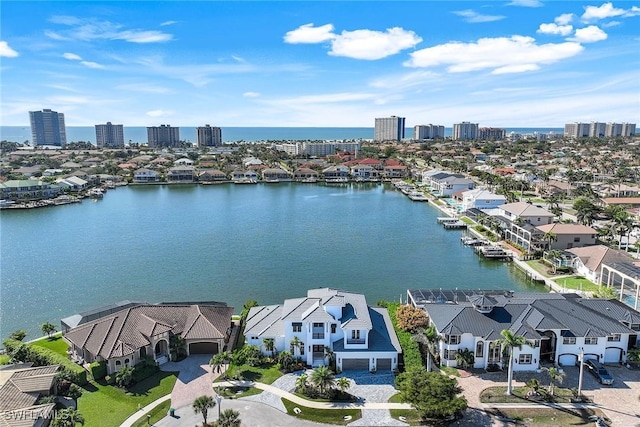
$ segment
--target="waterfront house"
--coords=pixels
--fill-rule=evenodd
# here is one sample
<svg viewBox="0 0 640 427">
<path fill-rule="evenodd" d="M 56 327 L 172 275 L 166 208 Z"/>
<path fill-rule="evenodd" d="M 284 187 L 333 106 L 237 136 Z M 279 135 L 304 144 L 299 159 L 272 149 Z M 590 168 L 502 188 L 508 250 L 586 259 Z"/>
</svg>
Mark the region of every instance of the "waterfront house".
<svg viewBox="0 0 640 427">
<path fill-rule="evenodd" d="M 254 183 L 258 181 L 258 176 L 256 172 L 252 170 L 238 170 L 240 169 L 232 171 L 232 181 L 235 183 Z"/>
<path fill-rule="evenodd" d="M 294 171 L 294 180 L 300 182 L 315 182 L 319 177 L 319 173 L 316 171 L 307 167 L 301 167 Z"/>
<path fill-rule="evenodd" d="M 462 202 L 461 206 L 463 211 L 470 209 L 477 209 L 481 210 L 494 209 L 505 204 L 506 200 L 505 196 L 496 194 L 484 188 L 479 188 L 462 192 Z"/>
<path fill-rule="evenodd" d="M 77 192 L 87 188 L 89 182 L 85 180 L 76 176 L 72 176 L 65 178 L 60 178 L 56 180 L 56 184 L 60 186 L 63 189 L 74 192 Z"/>
<path fill-rule="evenodd" d="M 154 171 L 146 168 L 135 170 L 134 175 L 133 182 L 138 183 L 147 183 L 158 182 L 160 179 L 158 174 Z"/>
<path fill-rule="evenodd" d="M 388 161 L 384 168 L 383 175 L 385 179 L 401 179 L 407 177 L 407 167 L 403 165 L 397 164 L 388 164 Z"/>
<path fill-rule="evenodd" d="M 0 199 L 15 201 L 25 201 L 45 199 L 56 197 L 60 192 L 61 190 L 59 186 L 50 184 L 43 181 L 35 180 L 9 180 L 3 183 L 0 183 Z"/>
<path fill-rule="evenodd" d="M 375 180 L 379 179 L 379 173 L 377 169 L 370 165 L 363 164 L 359 164 L 351 167 L 351 175 L 353 179 L 360 180 Z"/>
<path fill-rule="evenodd" d="M 550 236 L 546 242 L 546 249 L 555 250 L 561 250 L 588 246 L 596 244 L 597 231 L 592 228 L 585 225 L 565 223 L 552 223 L 536 227 L 544 235 Z"/>
<path fill-rule="evenodd" d="M 510 241 L 520 246 L 526 250 L 535 249 L 543 249 L 537 244 L 544 233 L 536 227 L 553 223 L 554 214 L 539 206 L 522 202 L 516 202 L 499 206 L 496 211 L 490 214 L 501 223 L 505 239 Z"/>
<path fill-rule="evenodd" d="M 632 208 L 636 208 L 640 207 L 640 197 L 611 197 L 602 199 L 605 206 L 623 206 Z"/>
<path fill-rule="evenodd" d="M 34 367 L 29 363 L 0 366 L 0 425 L 10 427 L 47 427 L 54 414 L 55 403 L 37 404 L 41 397 L 55 394 L 56 377 L 60 365 L 54 365 Z"/>
<path fill-rule="evenodd" d="M 594 245 L 590 246 L 569 249 L 565 252 L 572 254 L 574 258 L 572 264 L 576 273 L 595 283 L 599 283 L 602 264 L 606 264 L 611 265 L 615 263 L 628 262 L 635 261 L 625 252 L 613 249 L 603 245 Z"/>
<path fill-rule="evenodd" d="M 202 170 L 199 174 L 197 179 L 201 182 L 224 182 L 228 181 L 227 175 L 223 172 L 219 170 L 215 169 L 208 169 L 206 170 Z"/>
<path fill-rule="evenodd" d="M 340 165 L 330 166 L 326 168 L 321 172 L 325 180 L 330 181 L 341 180 L 345 180 L 348 178 L 349 170 L 346 166 Z"/>
<path fill-rule="evenodd" d="M 442 290 L 408 290 L 408 301 L 414 306 L 424 309 L 436 331 L 442 340 L 438 342 L 438 351 L 442 365 L 455 367 L 457 352 L 467 349 L 474 353 L 474 368 L 486 369 L 494 365 L 505 369 L 510 361 L 502 355 L 501 331 L 506 329 L 529 340 L 521 349 L 515 348 L 513 352 L 515 371 L 535 371 L 544 363 L 559 365 L 575 365 L 582 350 L 586 359 L 595 359 L 604 363 L 626 363 L 628 351 L 638 345 L 637 337 L 640 332 L 640 313 L 616 300 L 582 298 L 575 294 L 537 293 L 488 290 L 484 291 Z"/>
<path fill-rule="evenodd" d="M 279 168 L 267 168 L 262 171 L 262 177 L 265 182 L 282 182 L 291 181 L 291 177 L 289 173 Z"/>
<path fill-rule="evenodd" d="M 113 313 L 108 312 L 100 317 L 69 329 L 62 337 L 70 344 L 73 357 L 83 362 L 106 361 L 107 373 L 112 374 L 127 366 L 134 366 L 146 357 L 151 357 L 159 364 L 169 361 L 171 337 L 177 335 L 184 339 L 186 355 L 197 354 L 215 354 L 223 350 L 230 337 L 233 325 L 231 318 L 234 309 L 223 303 L 211 302 L 198 303 L 134 304 Z"/>
<path fill-rule="evenodd" d="M 272 342 L 276 352 L 287 350 L 310 366 L 328 365 L 325 348 L 330 349 L 334 354 L 337 369 L 342 371 L 351 370 L 368 370 L 389 371 L 397 368 L 401 348 L 386 309 L 368 306 L 364 295 L 327 288 L 308 290 L 306 297 L 285 300 L 283 304 L 253 307 L 248 314 L 244 333 L 248 344 L 259 346 L 264 354 L 271 354 L 265 343 Z"/>
<path fill-rule="evenodd" d="M 167 181 L 175 183 L 187 183 L 194 182 L 196 177 L 196 169 L 192 166 L 175 166 L 170 168 L 167 174 Z"/>
</svg>

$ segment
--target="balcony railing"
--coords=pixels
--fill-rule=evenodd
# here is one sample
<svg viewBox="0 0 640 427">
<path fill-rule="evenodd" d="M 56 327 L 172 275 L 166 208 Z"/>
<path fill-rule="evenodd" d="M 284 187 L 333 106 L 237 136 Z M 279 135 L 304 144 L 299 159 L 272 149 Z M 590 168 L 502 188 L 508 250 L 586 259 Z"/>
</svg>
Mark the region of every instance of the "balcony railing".
<svg viewBox="0 0 640 427">
<path fill-rule="evenodd" d="M 325 335 L 324 332 L 320 332 L 322 333 L 312 333 L 312 339 L 324 339 Z"/>
<path fill-rule="evenodd" d="M 347 344 L 365 344 L 366 342 L 366 340 L 364 339 L 347 339 Z"/>
</svg>

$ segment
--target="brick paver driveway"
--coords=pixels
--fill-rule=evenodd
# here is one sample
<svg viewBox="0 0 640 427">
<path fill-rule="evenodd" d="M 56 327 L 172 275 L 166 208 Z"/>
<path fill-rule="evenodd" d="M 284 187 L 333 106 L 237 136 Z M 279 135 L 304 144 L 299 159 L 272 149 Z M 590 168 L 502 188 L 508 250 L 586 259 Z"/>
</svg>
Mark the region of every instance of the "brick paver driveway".
<svg viewBox="0 0 640 427">
<path fill-rule="evenodd" d="M 212 387 L 212 383 L 218 374 L 214 374 L 209 363 L 212 355 L 193 355 L 179 362 L 170 362 L 161 366 L 161 370 L 174 372 L 179 371 L 178 377 L 171 394 L 171 407 L 178 408 L 189 405 L 198 397 L 204 395 L 215 396 Z"/>
</svg>

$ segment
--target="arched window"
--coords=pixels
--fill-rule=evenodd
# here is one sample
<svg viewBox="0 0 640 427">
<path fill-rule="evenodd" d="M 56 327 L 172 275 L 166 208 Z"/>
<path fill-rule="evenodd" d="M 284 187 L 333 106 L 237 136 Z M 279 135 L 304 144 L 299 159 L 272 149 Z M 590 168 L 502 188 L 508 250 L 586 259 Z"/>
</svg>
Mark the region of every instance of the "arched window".
<svg viewBox="0 0 640 427">
<path fill-rule="evenodd" d="M 130 361 L 127 357 L 124 362 L 125 366 L 129 366 Z"/>
</svg>

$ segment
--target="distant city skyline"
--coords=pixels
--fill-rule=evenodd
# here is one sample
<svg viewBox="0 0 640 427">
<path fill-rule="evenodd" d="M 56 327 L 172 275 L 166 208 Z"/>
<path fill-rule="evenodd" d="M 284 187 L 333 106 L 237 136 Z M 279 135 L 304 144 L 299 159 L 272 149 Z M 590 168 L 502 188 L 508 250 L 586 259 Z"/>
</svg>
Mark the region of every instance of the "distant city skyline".
<svg viewBox="0 0 640 427">
<path fill-rule="evenodd" d="M 101 2 L 7 1 L 2 4 L 0 45 L 2 93 L 0 121 L 5 126 L 27 125 L 28 112 L 45 108 L 64 112 L 67 126 L 91 126 L 109 121 L 130 126 L 155 126 L 163 122 L 185 127 L 214 122 L 218 127 L 370 127 L 374 117 L 403 116 L 408 127 L 436 122 L 449 126 L 463 119 L 489 127 L 561 127 L 568 122 L 638 122 L 640 118 L 640 35 L 640 6 L 628 1 L 573 1 L 509 0 L 505 1 L 337 2 L 193 2 L 189 1 Z"/>
</svg>

